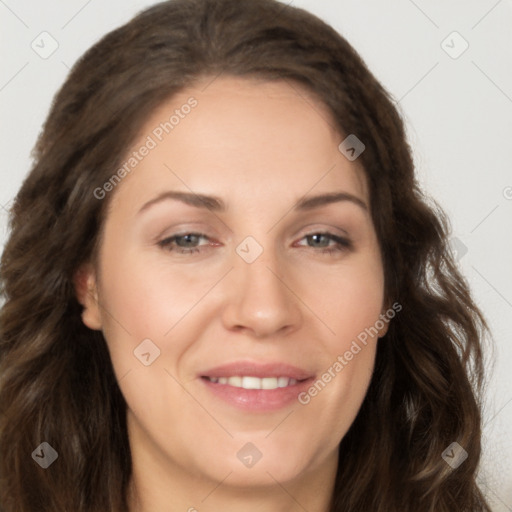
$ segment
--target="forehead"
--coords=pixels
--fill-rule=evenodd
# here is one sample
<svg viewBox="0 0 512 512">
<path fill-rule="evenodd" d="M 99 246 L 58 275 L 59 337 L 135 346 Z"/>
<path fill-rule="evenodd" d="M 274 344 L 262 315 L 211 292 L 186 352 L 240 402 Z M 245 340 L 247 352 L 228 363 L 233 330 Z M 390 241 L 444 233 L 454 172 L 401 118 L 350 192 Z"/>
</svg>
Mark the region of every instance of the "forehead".
<svg viewBox="0 0 512 512">
<path fill-rule="evenodd" d="M 344 137 L 335 127 L 335 122 L 328 108 L 311 93 L 297 83 L 286 81 L 265 81 L 254 79 L 228 77 L 206 78 L 183 90 L 155 109 L 144 124 L 127 157 L 150 140 L 152 147 L 118 188 L 132 189 L 140 197 L 147 196 L 164 184 L 176 188 L 210 192 L 220 196 L 242 191 L 247 199 L 248 190 L 235 186 L 240 183 L 246 183 L 252 192 L 270 198 L 272 189 L 280 190 L 283 201 L 289 195 L 291 200 L 312 191 L 319 192 L 335 187 L 347 189 L 367 201 L 367 191 L 364 171 L 357 161 L 351 163 L 337 148 Z"/>
</svg>

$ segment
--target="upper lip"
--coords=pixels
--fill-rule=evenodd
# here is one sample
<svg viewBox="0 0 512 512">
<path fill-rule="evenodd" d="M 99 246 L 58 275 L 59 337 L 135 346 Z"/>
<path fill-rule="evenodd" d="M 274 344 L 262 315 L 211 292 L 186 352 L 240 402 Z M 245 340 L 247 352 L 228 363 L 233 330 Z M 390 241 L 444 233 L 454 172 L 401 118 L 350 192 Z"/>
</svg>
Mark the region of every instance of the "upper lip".
<svg viewBox="0 0 512 512">
<path fill-rule="evenodd" d="M 205 371 L 200 374 L 201 377 L 212 377 L 217 378 L 221 377 L 242 376 L 252 376 L 260 378 L 273 377 L 285 377 L 297 380 L 305 380 L 315 375 L 304 369 L 285 363 L 259 363 L 247 361 L 238 361 L 214 367 Z"/>
</svg>

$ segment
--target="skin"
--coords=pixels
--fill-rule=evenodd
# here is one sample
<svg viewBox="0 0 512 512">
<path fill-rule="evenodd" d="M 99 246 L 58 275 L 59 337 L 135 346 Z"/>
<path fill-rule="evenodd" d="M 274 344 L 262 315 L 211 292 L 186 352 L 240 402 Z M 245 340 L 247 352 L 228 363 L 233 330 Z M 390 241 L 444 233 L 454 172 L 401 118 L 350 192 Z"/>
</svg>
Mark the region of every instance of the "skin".
<svg viewBox="0 0 512 512">
<path fill-rule="evenodd" d="M 375 230 L 370 216 L 367 186 L 359 161 L 350 162 L 337 148 L 344 137 L 336 131 L 325 107 L 300 88 L 284 82 L 267 83 L 228 77 L 197 84 L 178 94 L 151 115 L 133 148 L 138 148 L 161 122 L 193 96 L 199 103 L 112 191 L 96 268 L 89 264 L 81 269 L 78 295 L 84 307 L 83 321 L 89 328 L 103 330 L 121 389 L 128 404 L 127 417 L 134 471 L 129 495 L 131 511 L 143 512 L 178 511 L 328 511 L 338 460 L 337 447 L 357 415 L 371 379 L 378 339 L 386 333 L 387 325 L 306 406 L 297 402 L 273 412 L 242 411 L 213 396 L 198 376 L 205 369 L 236 360 L 287 362 L 321 376 L 366 328 L 374 325 L 385 308 L 383 268 Z M 145 203 L 169 189 L 219 196 L 226 204 L 225 212 L 214 212 L 171 200 L 162 201 L 138 213 Z M 335 191 L 349 193 L 366 203 L 367 210 L 348 200 L 296 213 L 292 206 L 302 198 Z M 157 244 L 174 234 L 205 233 L 188 245 L 201 251 L 185 255 Z M 146 367 L 133 354 L 143 339 L 150 339 L 160 349 L 160 356 Z M 249 235 L 264 249 L 254 263 L 246 263 L 235 249 Z M 263 455 L 251 469 L 244 466 L 235 454 L 250 441 Z M 331 239 L 306 237 L 324 231 L 351 239 L 353 246 L 329 253 L 321 252 L 337 245 Z"/>
</svg>

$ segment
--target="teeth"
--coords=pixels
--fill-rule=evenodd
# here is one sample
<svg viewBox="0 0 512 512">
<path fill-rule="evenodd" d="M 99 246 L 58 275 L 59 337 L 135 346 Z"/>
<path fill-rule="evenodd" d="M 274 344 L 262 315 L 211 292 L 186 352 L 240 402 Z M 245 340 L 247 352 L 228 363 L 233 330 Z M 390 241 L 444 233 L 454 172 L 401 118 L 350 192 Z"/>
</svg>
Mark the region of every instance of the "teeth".
<svg viewBox="0 0 512 512">
<path fill-rule="evenodd" d="M 261 378 L 250 376 L 234 376 L 230 377 L 208 377 L 208 380 L 214 383 L 225 384 L 235 387 L 246 389 L 256 389 L 271 390 L 295 385 L 298 381 L 296 379 L 284 377 L 271 377 Z"/>
<path fill-rule="evenodd" d="M 262 389 L 263 380 L 256 377 L 246 376 L 242 377 L 240 385 L 237 387 L 241 387 L 245 389 Z M 235 381 L 232 376 L 228 381 L 228 385 L 234 385 L 236 388 L 236 379 Z M 273 380 L 272 378 L 267 380 Z M 269 388 L 272 389 L 274 388 Z"/>
<path fill-rule="evenodd" d="M 242 387 L 243 382 L 243 378 L 238 376 L 233 376 L 235 377 L 230 377 L 230 378 L 226 380 L 226 382 L 233 386 L 240 387 Z"/>
<path fill-rule="evenodd" d="M 277 386 L 280 387 L 286 387 L 288 384 L 288 379 L 285 377 L 279 377 L 277 380 Z"/>
</svg>

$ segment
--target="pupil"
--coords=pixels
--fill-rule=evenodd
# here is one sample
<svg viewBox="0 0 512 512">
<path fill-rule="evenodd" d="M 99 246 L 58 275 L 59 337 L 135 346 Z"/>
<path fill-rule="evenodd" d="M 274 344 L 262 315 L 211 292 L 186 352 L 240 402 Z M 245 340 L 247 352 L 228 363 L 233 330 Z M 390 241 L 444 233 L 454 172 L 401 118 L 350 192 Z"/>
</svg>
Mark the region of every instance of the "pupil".
<svg viewBox="0 0 512 512">
<path fill-rule="evenodd" d="M 325 246 L 325 242 L 323 245 L 320 241 L 321 239 L 324 235 L 320 234 L 315 234 L 317 235 L 312 235 L 312 238 L 315 244 L 320 245 L 321 245 Z"/>
<path fill-rule="evenodd" d="M 183 245 L 187 245 L 191 244 L 193 245 L 195 240 L 194 239 L 196 236 L 197 235 L 190 234 L 180 237 L 181 241 L 184 242 Z"/>
</svg>

